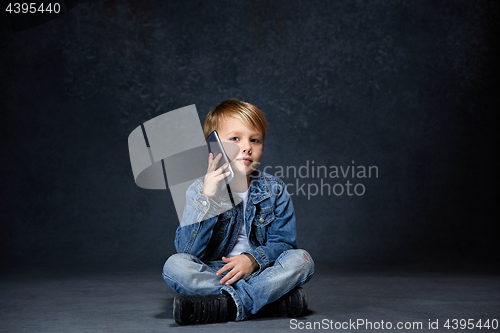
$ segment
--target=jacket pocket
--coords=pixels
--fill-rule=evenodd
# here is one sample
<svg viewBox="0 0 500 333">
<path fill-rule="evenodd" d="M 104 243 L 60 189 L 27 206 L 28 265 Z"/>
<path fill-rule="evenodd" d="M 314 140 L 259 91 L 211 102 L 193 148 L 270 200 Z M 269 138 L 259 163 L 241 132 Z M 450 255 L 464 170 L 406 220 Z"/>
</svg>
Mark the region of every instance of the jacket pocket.
<svg viewBox="0 0 500 333">
<path fill-rule="evenodd" d="M 268 207 L 270 208 L 265 208 L 256 213 L 253 223 L 255 225 L 258 227 L 264 227 L 271 223 L 275 218 L 274 214 L 274 210 L 273 207 Z"/>
<path fill-rule="evenodd" d="M 274 211 L 273 207 L 263 209 L 259 212 L 257 212 L 254 218 L 253 223 L 255 227 L 255 235 L 258 241 L 261 245 L 265 245 L 267 238 L 267 228 L 272 222 L 275 218 Z"/>
</svg>

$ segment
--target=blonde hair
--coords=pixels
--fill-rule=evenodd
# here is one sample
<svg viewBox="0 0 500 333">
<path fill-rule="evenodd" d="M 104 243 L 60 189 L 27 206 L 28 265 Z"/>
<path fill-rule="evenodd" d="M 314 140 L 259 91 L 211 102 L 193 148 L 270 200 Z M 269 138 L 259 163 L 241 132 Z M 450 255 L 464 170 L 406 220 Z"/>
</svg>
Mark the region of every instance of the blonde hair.
<svg viewBox="0 0 500 333">
<path fill-rule="evenodd" d="M 218 105 L 212 107 L 205 119 L 204 124 L 204 131 L 205 139 L 213 131 L 218 129 L 224 117 L 232 116 L 240 120 L 246 124 L 251 128 L 255 128 L 261 132 L 264 142 L 267 132 L 268 125 L 264 113 L 252 104 L 234 99 L 226 99 Z"/>
</svg>

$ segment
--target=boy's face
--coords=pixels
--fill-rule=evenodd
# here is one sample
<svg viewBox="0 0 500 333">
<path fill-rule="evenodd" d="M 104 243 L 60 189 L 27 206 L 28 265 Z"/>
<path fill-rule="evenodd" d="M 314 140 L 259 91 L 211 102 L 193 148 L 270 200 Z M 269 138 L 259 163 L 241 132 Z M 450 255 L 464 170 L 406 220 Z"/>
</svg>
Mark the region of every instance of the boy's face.
<svg viewBox="0 0 500 333">
<path fill-rule="evenodd" d="M 264 146 L 262 134 L 256 129 L 252 129 L 248 127 L 240 120 L 232 116 L 228 116 L 223 118 L 217 132 L 222 142 L 230 142 L 239 146 L 239 154 L 231 161 L 231 165 L 234 171 L 240 174 L 248 175 L 260 165 L 262 155 Z"/>
</svg>

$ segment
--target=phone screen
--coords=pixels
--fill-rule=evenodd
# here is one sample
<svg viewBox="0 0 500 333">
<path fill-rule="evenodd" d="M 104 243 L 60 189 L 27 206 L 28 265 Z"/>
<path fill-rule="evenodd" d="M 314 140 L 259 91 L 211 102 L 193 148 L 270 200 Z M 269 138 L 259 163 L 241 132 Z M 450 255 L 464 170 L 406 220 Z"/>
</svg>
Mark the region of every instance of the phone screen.
<svg viewBox="0 0 500 333">
<path fill-rule="evenodd" d="M 208 148 L 208 152 L 213 154 L 214 160 L 222 152 L 222 157 L 217 164 L 216 169 L 220 168 L 224 164 L 229 161 L 226 153 L 223 147 L 219 137 L 216 131 L 214 131 L 207 137 L 206 141 Z M 228 171 L 232 173 L 228 177 L 224 178 L 227 184 L 231 182 L 234 177 L 234 174 L 230 164 L 225 171 Z"/>
</svg>

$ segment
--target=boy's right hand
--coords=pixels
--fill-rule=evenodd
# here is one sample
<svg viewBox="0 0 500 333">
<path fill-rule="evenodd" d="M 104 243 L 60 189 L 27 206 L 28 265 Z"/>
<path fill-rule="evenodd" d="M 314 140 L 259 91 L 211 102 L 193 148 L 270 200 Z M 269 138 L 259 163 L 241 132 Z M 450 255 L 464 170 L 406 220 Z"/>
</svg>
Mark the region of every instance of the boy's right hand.
<svg viewBox="0 0 500 333">
<path fill-rule="evenodd" d="M 212 152 L 209 155 L 209 160 L 207 172 L 204 179 L 204 184 L 203 188 L 202 193 L 203 194 L 210 198 L 214 197 L 217 191 L 218 185 L 219 182 L 231 174 L 229 171 L 223 172 L 224 168 L 225 170 L 229 164 L 229 162 L 227 162 L 218 169 L 216 171 L 215 168 L 222 157 L 222 155 L 220 152 L 214 160 Z"/>
</svg>

